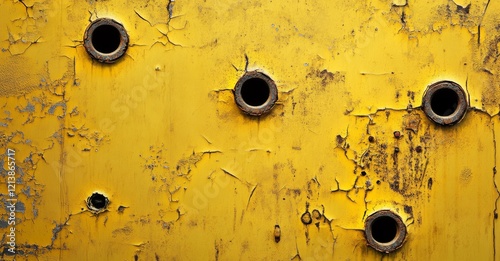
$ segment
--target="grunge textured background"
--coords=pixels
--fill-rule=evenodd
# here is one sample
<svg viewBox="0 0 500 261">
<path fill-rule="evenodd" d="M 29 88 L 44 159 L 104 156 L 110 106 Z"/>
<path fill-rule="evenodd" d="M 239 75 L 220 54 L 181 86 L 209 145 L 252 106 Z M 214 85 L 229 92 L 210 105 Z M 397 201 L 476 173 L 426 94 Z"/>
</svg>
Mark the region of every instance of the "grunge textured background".
<svg viewBox="0 0 500 261">
<path fill-rule="evenodd" d="M 410 0 L 334 1 L 330 0 L 202 1 L 98 1 L 0 0 L 0 153 L 16 149 L 17 206 L 16 211 L 16 260 L 423 260 L 499 260 L 498 221 L 499 178 L 497 174 L 500 97 L 499 86 L 500 1 L 416 1 Z M 469 107 L 463 120 L 452 126 L 441 126 L 428 119 L 422 109 L 422 98 L 429 85 L 444 80 L 456 82 L 466 91 Z M 125 55 L 112 64 L 101 63 L 88 56 L 83 41 L 86 28 L 98 18 L 112 18 L 123 25 L 130 40 Z M 246 70 L 266 73 L 277 85 L 278 101 L 269 113 L 256 118 L 242 113 L 234 101 L 233 89 Z M 378 210 L 390 210 L 400 216 L 408 233 L 401 248 L 389 254 L 381 253 L 368 246 L 364 231 L 367 218 Z M 3 154 L 0 194 L 5 207 L 0 210 L 0 232 L 8 234 L 7 185 L 7 154 Z M 7 236 L 2 236 L 3 259 L 12 260 L 7 251 Z M 95 193 L 102 198 L 89 200 Z"/>
</svg>

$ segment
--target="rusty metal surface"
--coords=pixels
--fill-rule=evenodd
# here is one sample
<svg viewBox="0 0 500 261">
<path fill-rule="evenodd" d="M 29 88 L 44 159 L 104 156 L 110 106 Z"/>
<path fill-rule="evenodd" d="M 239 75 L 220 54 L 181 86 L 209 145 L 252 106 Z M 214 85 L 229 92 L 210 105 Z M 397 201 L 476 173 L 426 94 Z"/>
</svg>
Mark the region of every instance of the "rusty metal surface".
<svg viewBox="0 0 500 261">
<path fill-rule="evenodd" d="M 500 238 L 498 213 L 500 177 L 497 173 L 500 93 L 499 33 L 500 1 L 479 0 L 407 1 L 282 1 L 98 1 L 0 0 L 0 155 L 3 170 L 0 174 L 0 240 L 3 260 L 393 260 L 499 260 Z M 130 40 L 125 55 L 112 64 L 100 63 L 87 53 L 83 35 L 91 22 L 104 17 L 121 22 Z M 468 104 L 465 118 L 453 126 L 444 126 L 426 117 L 424 95 L 431 84 L 449 80 L 463 87 Z M 276 87 L 276 101 L 271 109 L 258 117 L 242 112 L 234 96 L 242 76 L 259 72 L 270 78 Z M 407 231 L 402 246 L 388 254 L 368 246 L 365 226 L 371 214 L 386 209 L 399 216 Z"/>
</svg>

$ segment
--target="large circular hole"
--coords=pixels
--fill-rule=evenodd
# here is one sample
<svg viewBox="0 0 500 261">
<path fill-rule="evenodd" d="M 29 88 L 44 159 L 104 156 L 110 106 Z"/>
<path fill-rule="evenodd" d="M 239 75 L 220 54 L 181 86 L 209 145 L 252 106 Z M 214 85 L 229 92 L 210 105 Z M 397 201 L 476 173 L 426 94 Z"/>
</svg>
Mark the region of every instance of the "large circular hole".
<svg viewBox="0 0 500 261">
<path fill-rule="evenodd" d="M 84 40 L 84 46 L 88 54 L 94 59 L 103 63 L 112 63 L 116 61 L 126 53 L 129 39 L 125 29 L 120 23 L 112 19 L 105 18 L 101 18 L 92 22 L 85 31 Z"/>
<path fill-rule="evenodd" d="M 365 222 L 365 235 L 368 245 L 380 252 L 389 253 L 401 247 L 405 241 L 406 235 L 406 228 L 400 216 L 389 210 L 380 210 L 369 216 Z"/>
<path fill-rule="evenodd" d="M 87 200 L 87 205 L 90 210 L 98 213 L 103 211 L 106 210 L 107 207 L 109 203 L 109 199 L 107 197 L 100 193 L 94 192 Z"/>
<path fill-rule="evenodd" d="M 375 240 L 380 243 L 388 243 L 392 241 L 396 238 L 398 230 L 398 227 L 396 222 L 392 217 L 386 216 L 382 216 L 377 218 L 372 222 L 371 227 L 372 235 Z"/>
<path fill-rule="evenodd" d="M 450 81 L 442 81 L 429 85 L 422 99 L 422 107 L 427 117 L 436 123 L 443 125 L 453 125 L 461 121 L 465 115 L 468 108 L 468 104 L 465 91 L 457 83 Z"/>
<path fill-rule="evenodd" d="M 260 78 L 250 78 L 243 83 L 241 90 L 241 95 L 243 99 L 248 105 L 253 106 L 260 106 L 264 104 L 269 98 L 270 90 L 267 82 Z"/>
<path fill-rule="evenodd" d="M 273 80 L 268 76 L 260 72 L 252 71 L 253 72 L 248 72 L 239 79 L 234 89 L 235 101 L 238 107 L 245 113 L 252 116 L 260 116 L 269 112 L 274 106 L 278 98 L 278 93 L 277 88 Z"/>
<path fill-rule="evenodd" d="M 431 108 L 437 115 L 442 116 L 448 116 L 454 113 L 458 106 L 458 96 L 456 92 L 452 90 L 447 88 L 437 90 L 432 96 L 431 99 Z"/>
<path fill-rule="evenodd" d="M 103 53 L 107 54 L 111 53 L 115 51 L 119 48 L 121 39 L 120 33 L 116 27 L 109 25 L 105 24 L 99 26 L 95 28 L 92 34 L 92 44 L 97 51 Z"/>
</svg>

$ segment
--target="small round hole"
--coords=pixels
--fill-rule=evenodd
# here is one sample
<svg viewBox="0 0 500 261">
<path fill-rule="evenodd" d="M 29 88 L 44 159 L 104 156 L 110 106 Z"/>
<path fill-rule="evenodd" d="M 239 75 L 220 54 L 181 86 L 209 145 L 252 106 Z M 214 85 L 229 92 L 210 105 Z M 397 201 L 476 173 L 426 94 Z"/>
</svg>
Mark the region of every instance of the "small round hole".
<svg viewBox="0 0 500 261">
<path fill-rule="evenodd" d="M 115 51 L 119 48 L 121 39 L 120 33 L 116 27 L 109 25 L 105 24 L 95 28 L 92 34 L 92 44 L 97 51 L 102 53 L 107 54 L 111 53 Z"/>
<path fill-rule="evenodd" d="M 278 94 L 277 88 L 273 80 L 268 76 L 262 73 L 256 71 L 252 71 L 244 74 L 238 81 L 234 89 L 235 101 L 238 107 L 245 113 L 252 116 L 260 116 L 269 112 L 274 106 L 278 98 Z"/>
<path fill-rule="evenodd" d="M 458 106 L 458 96 L 456 92 L 450 89 L 445 88 L 437 90 L 432 96 L 431 99 L 431 108 L 437 115 L 442 116 L 448 116 L 454 113 Z"/>
<path fill-rule="evenodd" d="M 101 18 L 92 22 L 85 31 L 84 38 L 84 46 L 88 54 L 94 59 L 103 63 L 111 63 L 115 62 L 124 55 L 127 49 L 129 39 L 124 26 L 112 19 L 105 18 Z"/>
<path fill-rule="evenodd" d="M 395 220 L 391 217 L 387 216 L 382 216 L 378 218 L 377 218 L 373 221 L 371 225 L 372 235 L 375 240 L 380 243 L 388 243 L 392 241 L 396 238 L 397 232 L 397 224 Z"/>
<path fill-rule="evenodd" d="M 465 91 L 457 83 L 449 81 L 442 81 L 433 84 L 428 87 L 422 99 L 422 107 L 427 117 L 436 123 L 443 125 L 453 125 L 461 121 L 465 115 L 468 108 L 468 104 Z"/>
<path fill-rule="evenodd" d="M 94 192 L 87 200 L 87 207 L 92 211 L 98 213 L 103 211 L 106 210 L 107 207 L 109 203 L 109 199 L 107 197 L 100 193 Z"/>
<path fill-rule="evenodd" d="M 405 240 L 407 232 L 406 233 L 406 228 L 400 216 L 389 210 L 382 210 L 376 212 L 368 217 L 365 222 L 365 235 L 368 245 L 380 252 L 389 253 L 398 249 L 402 246 Z"/>
<path fill-rule="evenodd" d="M 269 98 L 270 90 L 267 82 L 260 78 L 251 78 L 244 82 L 241 89 L 241 95 L 243 99 L 248 105 L 253 106 L 262 106 Z"/>
</svg>

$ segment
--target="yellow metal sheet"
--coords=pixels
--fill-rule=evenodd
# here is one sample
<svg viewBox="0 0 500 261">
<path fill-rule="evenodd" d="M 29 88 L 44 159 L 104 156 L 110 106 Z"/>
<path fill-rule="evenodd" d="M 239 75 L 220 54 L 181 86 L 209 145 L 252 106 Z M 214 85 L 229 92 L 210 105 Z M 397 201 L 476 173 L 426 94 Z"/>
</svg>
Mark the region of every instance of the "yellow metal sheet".
<svg viewBox="0 0 500 261">
<path fill-rule="evenodd" d="M 0 0 L 0 145 L 3 167 L 0 191 L 4 207 L 0 211 L 2 260 L 435 260 L 499 260 L 498 219 L 499 178 L 496 170 L 499 127 L 500 73 L 498 58 L 500 2 L 487 0 L 441 1 L 283 1 L 96 1 Z M 454 81 L 465 89 L 470 106 L 463 120 L 454 126 L 439 126 L 427 118 L 420 105 L 427 86 L 442 80 Z M 130 37 L 125 55 L 113 64 L 103 64 L 89 57 L 83 44 L 85 29 L 98 18 L 111 18 L 122 24 Z M 245 72 L 257 70 L 273 78 L 278 88 L 278 101 L 269 114 L 258 117 L 244 115 L 235 104 L 233 89 Z M 403 247 L 387 255 L 368 247 L 364 232 L 366 217 L 385 208 L 399 215 L 408 231 Z M 86 201 L 95 192 L 106 196 L 110 203 L 102 213 L 91 212 Z M 14 198 L 8 192 L 10 165 L 16 164 Z M 15 228 L 15 246 L 9 245 L 11 229 Z M 15 212 L 8 209 L 12 199 L 17 199 Z M 304 224 L 305 213 L 311 214 L 310 224 Z M 14 215 L 15 225 L 8 221 Z"/>
</svg>

